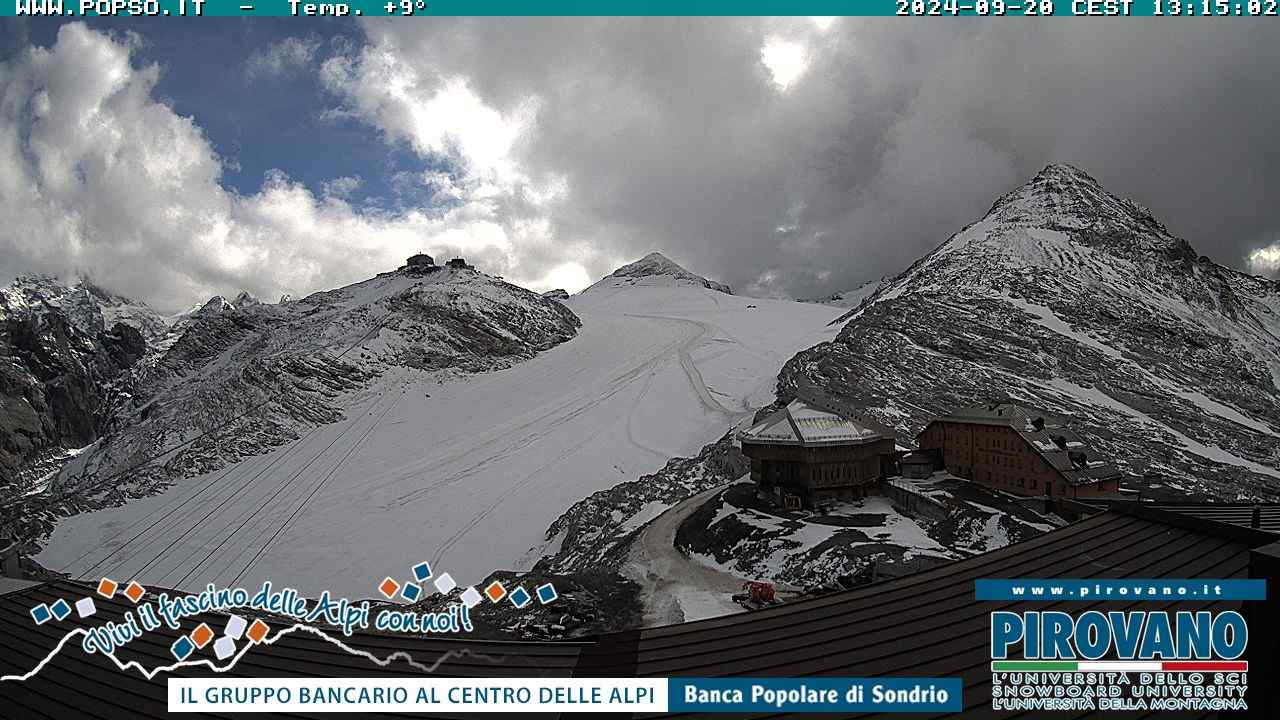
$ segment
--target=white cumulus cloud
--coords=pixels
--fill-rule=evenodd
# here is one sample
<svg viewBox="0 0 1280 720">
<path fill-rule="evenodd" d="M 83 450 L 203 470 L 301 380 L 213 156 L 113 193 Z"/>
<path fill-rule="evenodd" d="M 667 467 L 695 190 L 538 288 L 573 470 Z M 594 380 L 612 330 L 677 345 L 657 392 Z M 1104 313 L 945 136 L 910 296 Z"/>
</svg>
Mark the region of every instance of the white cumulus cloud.
<svg viewBox="0 0 1280 720">
<path fill-rule="evenodd" d="M 7 219 L 0 227 L 0 280 L 31 270 L 62 275 L 90 274 L 101 284 L 173 311 L 212 295 L 245 289 L 265 298 L 289 292 L 296 296 L 356 281 L 401 264 L 406 256 L 422 249 L 441 256 L 464 255 L 485 270 L 534 283 L 567 257 L 552 258 L 546 224 L 503 204 L 503 198 L 446 188 L 459 199 L 447 207 L 389 212 L 354 207 L 343 198 L 360 185 L 358 177 L 333 178 L 319 197 L 281 171 L 269 173 L 259 191 L 248 196 L 226 190 L 220 183 L 223 164 L 194 118 L 180 116 L 153 95 L 161 69 L 133 63 L 131 42 L 74 23 L 63 26 L 51 48 L 33 47 L 0 67 L 0 211 Z M 495 155 L 480 153 L 476 165 L 493 168 Z M 544 262 L 527 262 L 519 254 L 525 246 Z M 461 147 L 464 158 L 475 146 L 464 132 Z"/>
<path fill-rule="evenodd" d="M 1266 275 L 1280 275 L 1280 241 L 1267 246 L 1255 249 L 1249 255 L 1249 263 L 1253 272 Z"/>
</svg>

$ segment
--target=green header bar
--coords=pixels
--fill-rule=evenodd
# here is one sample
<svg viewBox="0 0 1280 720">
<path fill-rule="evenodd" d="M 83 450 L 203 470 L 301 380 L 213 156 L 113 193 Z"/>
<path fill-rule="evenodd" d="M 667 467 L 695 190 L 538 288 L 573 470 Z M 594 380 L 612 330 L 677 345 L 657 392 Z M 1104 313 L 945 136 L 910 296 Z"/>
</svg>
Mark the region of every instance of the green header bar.
<svg viewBox="0 0 1280 720">
<path fill-rule="evenodd" d="M 0 0 L 0 16 L 113 17 L 164 17 L 181 18 L 215 16 L 256 17 L 385 16 L 394 17 L 457 16 L 703 16 L 767 15 L 784 16 L 894 16 L 919 18 L 1081 16 L 1106 17 L 1146 16 L 1179 17 L 1256 17 L 1260 21 L 1277 16 L 1277 0 L 1049 0 L 348 0 L 344 2 L 307 2 L 303 0 Z"/>
</svg>

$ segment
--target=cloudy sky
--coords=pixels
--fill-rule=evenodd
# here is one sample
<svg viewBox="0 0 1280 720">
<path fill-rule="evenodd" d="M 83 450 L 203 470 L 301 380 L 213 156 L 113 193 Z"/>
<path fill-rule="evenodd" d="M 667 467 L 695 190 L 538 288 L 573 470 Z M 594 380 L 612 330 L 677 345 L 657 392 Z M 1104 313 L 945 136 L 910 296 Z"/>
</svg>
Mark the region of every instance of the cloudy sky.
<svg viewBox="0 0 1280 720">
<path fill-rule="evenodd" d="M 89 24 L 4 18 L 0 31 L 0 282 L 26 271 L 85 276 L 169 311 L 242 288 L 267 299 L 337 286 L 395 267 L 414 251 L 465 256 L 485 270 L 536 289 L 579 287 L 655 248 L 746 293 L 804 297 L 841 290 L 902 269 L 1050 162 L 1068 162 L 1086 169 L 1114 192 L 1135 198 L 1214 260 L 1254 273 L 1280 275 L 1280 141 L 1273 130 L 1280 113 L 1280 46 L 1268 23 L 1249 20 L 1190 21 L 903 22 L 896 18 L 536 19 L 436 19 L 315 22 L 208 18 L 198 23 Z"/>
</svg>

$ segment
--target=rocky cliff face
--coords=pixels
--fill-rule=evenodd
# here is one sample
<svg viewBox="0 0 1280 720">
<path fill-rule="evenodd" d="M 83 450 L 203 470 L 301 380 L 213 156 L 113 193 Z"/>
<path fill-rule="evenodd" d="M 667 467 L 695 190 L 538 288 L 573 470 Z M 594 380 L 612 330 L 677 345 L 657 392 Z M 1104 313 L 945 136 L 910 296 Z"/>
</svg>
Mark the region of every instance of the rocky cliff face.
<svg viewBox="0 0 1280 720">
<path fill-rule="evenodd" d="M 1142 206 L 1110 194 L 1083 171 L 1056 164 L 998 200 L 984 218 L 960 231 L 837 321 L 845 324 L 836 339 L 802 352 L 787 363 L 779 377 L 779 393 L 788 397 L 800 383 L 814 383 L 829 393 L 863 407 L 909 442 L 930 417 L 971 402 L 1007 397 L 1073 416 L 1079 429 L 1114 460 L 1150 498 L 1277 498 L 1280 490 L 1280 285 L 1217 265 L 1172 234 Z"/>
<path fill-rule="evenodd" d="M 0 291 L 0 492 L 22 489 L 35 478 L 28 470 L 41 467 L 46 460 L 64 455 L 67 450 L 88 445 L 96 439 L 113 403 L 128 388 L 130 372 L 147 352 L 148 342 L 164 334 L 166 326 L 162 317 L 143 304 L 131 302 L 85 281 L 67 285 L 50 276 L 22 276 Z"/>
</svg>

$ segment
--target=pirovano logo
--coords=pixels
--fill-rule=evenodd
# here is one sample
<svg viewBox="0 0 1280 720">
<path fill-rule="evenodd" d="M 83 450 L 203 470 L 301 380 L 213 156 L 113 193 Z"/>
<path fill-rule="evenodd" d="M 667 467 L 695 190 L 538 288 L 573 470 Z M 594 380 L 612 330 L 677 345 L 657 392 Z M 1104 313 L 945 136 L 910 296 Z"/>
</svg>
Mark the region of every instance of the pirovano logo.
<svg viewBox="0 0 1280 720">
<path fill-rule="evenodd" d="M 1246 618 L 1234 609 L 1190 610 L 1115 610 L 1093 608 L 1076 610 L 998 610 L 990 612 L 991 701 L 994 711 L 1247 711 L 1249 630 Z M 979 580 L 978 600 L 1030 600 L 1053 601 L 1109 598 L 1132 600 L 1257 600 L 1265 598 L 1265 583 L 1260 580 Z"/>
</svg>

